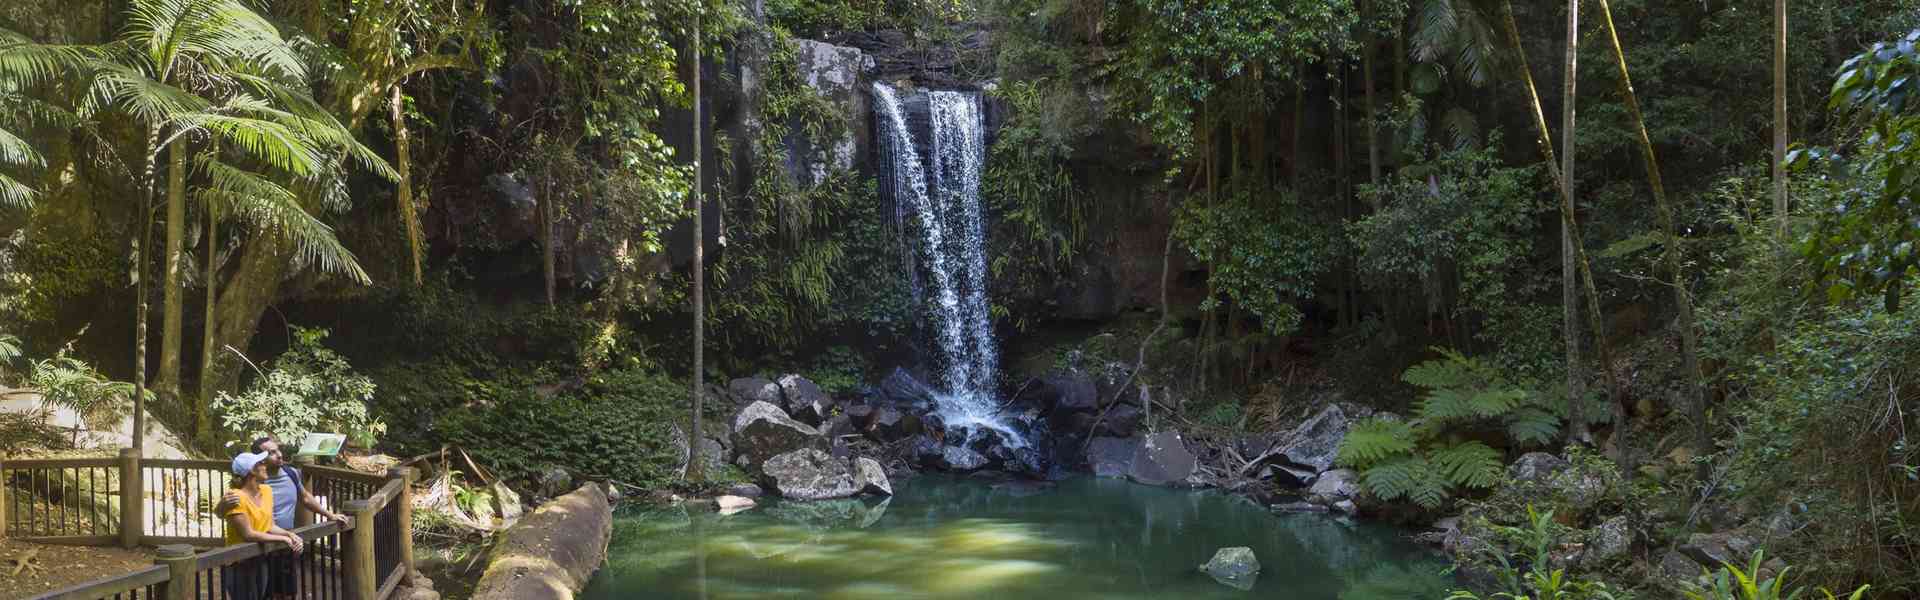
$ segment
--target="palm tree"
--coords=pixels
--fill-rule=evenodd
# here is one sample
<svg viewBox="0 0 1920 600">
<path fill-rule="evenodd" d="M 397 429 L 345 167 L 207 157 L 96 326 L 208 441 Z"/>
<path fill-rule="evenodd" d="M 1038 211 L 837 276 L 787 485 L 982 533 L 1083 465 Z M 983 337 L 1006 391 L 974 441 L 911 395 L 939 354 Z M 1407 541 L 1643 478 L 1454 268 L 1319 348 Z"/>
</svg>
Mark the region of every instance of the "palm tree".
<svg viewBox="0 0 1920 600">
<path fill-rule="evenodd" d="M 1585 442 L 1587 437 L 1584 410 L 1585 383 L 1579 367 L 1582 363 L 1577 314 L 1580 299 L 1576 289 L 1578 273 L 1575 264 L 1574 238 L 1572 220 L 1563 218 L 1561 235 L 1562 247 L 1562 274 L 1563 324 L 1566 344 L 1568 436 L 1570 440 Z M 1560 183 L 1563 206 L 1571 207 L 1572 198 L 1576 197 L 1575 182 L 1577 83 L 1577 66 L 1579 31 L 1579 0 L 1568 0 L 1562 123 L 1563 164 Z"/>
</svg>

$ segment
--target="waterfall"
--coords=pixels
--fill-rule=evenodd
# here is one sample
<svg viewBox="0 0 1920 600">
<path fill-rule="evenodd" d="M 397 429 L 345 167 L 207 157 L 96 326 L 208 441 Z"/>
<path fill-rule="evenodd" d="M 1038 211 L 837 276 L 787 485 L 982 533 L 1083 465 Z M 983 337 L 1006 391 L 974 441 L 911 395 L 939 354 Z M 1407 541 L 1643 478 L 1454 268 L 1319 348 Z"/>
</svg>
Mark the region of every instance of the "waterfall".
<svg viewBox="0 0 1920 600">
<path fill-rule="evenodd" d="M 985 155 L 982 111 L 978 94 L 949 91 L 926 91 L 930 128 L 928 160 L 923 161 L 915 145 L 913 133 L 893 89 L 876 82 L 873 93 L 885 118 L 885 163 L 895 201 L 909 204 L 919 224 L 921 264 L 931 277 L 924 298 L 941 353 L 935 397 L 939 414 L 948 425 L 971 433 L 982 427 L 1001 432 L 1011 446 L 1025 446 L 1025 440 L 999 416 L 994 392 L 998 358 L 986 288 L 988 279 L 984 219 L 979 190 Z"/>
</svg>

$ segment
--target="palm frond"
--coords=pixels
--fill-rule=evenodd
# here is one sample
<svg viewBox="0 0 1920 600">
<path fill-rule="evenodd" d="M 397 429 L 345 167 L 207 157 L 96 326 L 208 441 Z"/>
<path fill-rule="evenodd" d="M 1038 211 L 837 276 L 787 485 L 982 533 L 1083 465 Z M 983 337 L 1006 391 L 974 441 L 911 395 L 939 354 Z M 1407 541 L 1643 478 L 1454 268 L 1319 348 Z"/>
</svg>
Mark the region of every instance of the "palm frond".
<svg viewBox="0 0 1920 600">
<path fill-rule="evenodd" d="M 201 160 L 200 169 L 208 175 L 209 185 L 198 190 L 197 195 L 204 202 L 224 208 L 222 212 L 248 223 L 257 235 L 277 235 L 294 245 L 294 260 L 300 264 L 316 266 L 324 271 L 345 275 L 359 283 L 369 283 L 370 279 L 350 251 L 340 242 L 332 229 L 309 212 L 293 191 L 263 176 L 213 160 Z"/>
<path fill-rule="evenodd" d="M 0 206 L 20 208 L 29 208 L 38 194 L 33 188 L 21 183 L 4 173 L 0 173 Z"/>
<path fill-rule="evenodd" d="M 320 147 L 346 155 L 370 171 L 390 181 L 398 181 L 399 175 L 379 154 L 358 141 L 345 126 L 305 95 L 282 90 L 283 96 L 275 99 L 296 106 L 307 104 L 313 108 L 313 114 L 309 115 L 263 105 L 246 108 L 246 112 L 261 119 L 281 124 L 307 137 Z"/>
<path fill-rule="evenodd" d="M 1455 42 L 1459 28 L 1459 21 L 1453 0 L 1426 0 L 1417 10 L 1417 16 L 1411 42 L 1410 54 L 1413 59 L 1420 62 L 1435 62 L 1441 57 L 1449 53 Z"/>
<path fill-rule="evenodd" d="M 0 165 L 19 165 L 35 167 L 44 166 L 44 161 L 40 154 L 34 150 L 28 142 L 4 128 L 0 128 Z"/>
<path fill-rule="evenodd" d="M 308 137 L 281 123 L 249 117 L 203 111 L 177 115 L 168 122 L 187 131 L 197 129 L 209 131 L 218 136 L 229 145 L 276 169 L 301 177 L 311 177 L 323 164 L 321 153 Z"/>
<path fill-rule="evenodd" d="M 0 27 L 0 80 L 9 80 L 22 85 L 29 85 L 53 79 L 64 73 L 75 74 L 87 72 L 95 66 L 97 53 L 86 46 L 35 43 L 24 35 Z"/>
<path fill-rule="evenodd" d="M 128 10 L 130 26 L 124 39 L 128 45 L 139 49 L 159 80 L 172 81 L 185 65 L 183 61 L 227 60 L 252 63 L 296 79 L 305 79 L 305 65 L 270 22 L 237 0 L 136 0 Z"/>
<path fill-rule="evenodd" d="M 178 114 L 204 110 L 210 105 L 207 101 L 180 88 L 162 83 L 148 76 L 139 69 L 129 65 L 104 61 L 96 74 L 94 88 L 97 96 L 105 103 L 122 107 L 140 121 L 150 123 L 162 122 Z"/>
</svg>

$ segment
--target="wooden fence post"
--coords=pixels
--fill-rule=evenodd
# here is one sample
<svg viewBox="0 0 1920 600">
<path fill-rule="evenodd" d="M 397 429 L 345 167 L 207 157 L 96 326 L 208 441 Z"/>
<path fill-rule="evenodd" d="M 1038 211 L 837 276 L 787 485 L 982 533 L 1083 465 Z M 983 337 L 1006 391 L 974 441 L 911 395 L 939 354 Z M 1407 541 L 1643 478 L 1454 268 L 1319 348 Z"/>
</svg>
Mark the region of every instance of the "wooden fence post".
<svg viewBox="0 0 1920 600">
<path fill-rule="evenodd" d="M 7 535 L 8 517 L 8 509 L 10 505 L 10 501 L 7 482 L 4 476 L 5 471 L 4 466 L 4 461 L 0 461 L 0 538 L 5 538 Z"/>
<path fill-rule="evenodd" d="M 404 482 L 397 497 L 389 501 L 398 503 L 396 510 L 396 537 L 400 564 L 407 574 L 403 577 L 410 577 L 414 568 L 414 554 L 411 523 L 412 517 L 412 486 L 416 480 L 417 470 L 410 467 L 398 467 L 389 471 L 389 478 L 398 479 Z"/>
<path fill-rule="evenodd" d="M 194 597 L 196 592 L 193 580 L 197 562 L 193 546 L 186 544 L 171 544 L 158 547 L 158 556 L 155 560 L 155 564 L 168 566 L 169 570 L 169 579 L 161 583 L 162 591 L 157 595 L 157 600 L 187 600 Z"/>
<path fill-rule="evenodd" d="M 120 543 L 125 548 L 133 548 L 139 546 L 144 533 L 144 488 L 140 463 L 141 458 L 138 449 L 126 448 L 119 452 L 121 516 L 120 523 Z"/>
<path fill-rule="evenodd" d="M 344 550 L 343 562 L 349 597 L 356 600 L 375 600 L 379 584 L 375 571 L 375 512 L 367 500 L 352 500 L 343 504 L 345 514 L 350 515 L 352 524 Z"/>
</svg>

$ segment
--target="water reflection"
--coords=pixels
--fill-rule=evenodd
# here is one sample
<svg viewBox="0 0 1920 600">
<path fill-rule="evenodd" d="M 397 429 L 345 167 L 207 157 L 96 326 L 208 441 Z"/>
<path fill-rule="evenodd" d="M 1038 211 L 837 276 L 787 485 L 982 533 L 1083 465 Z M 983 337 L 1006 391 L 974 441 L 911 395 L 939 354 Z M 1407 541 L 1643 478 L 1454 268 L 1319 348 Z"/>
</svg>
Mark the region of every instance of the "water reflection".
<svg viewBox="0 0 1920 600">
<path fill-rule="evenodd" d="M 904 482 L 895 498 L 811 502 L 770 502 L 760 508 L 729 516 L 679 509 L 635 511 L 619 515 L 609 563 L 586 591 L 586 598 L 979 598 L 1241 598 L 1440 598 L 1447 583 L 1441 568 L 1395 530 L 1373 524 L 1344 522 L 1317 515 L 1274 515 L 1245 500 L 1220 494 L 1139 486 L 1118 480 L 1083 478 L 1041 489 L 927 476 Z M 1195 568 L 1222 546 L 1250 546 L 1264 567 L 1250 593 L 1218 584 Z"/>
</svg>

